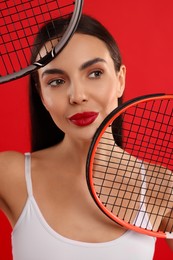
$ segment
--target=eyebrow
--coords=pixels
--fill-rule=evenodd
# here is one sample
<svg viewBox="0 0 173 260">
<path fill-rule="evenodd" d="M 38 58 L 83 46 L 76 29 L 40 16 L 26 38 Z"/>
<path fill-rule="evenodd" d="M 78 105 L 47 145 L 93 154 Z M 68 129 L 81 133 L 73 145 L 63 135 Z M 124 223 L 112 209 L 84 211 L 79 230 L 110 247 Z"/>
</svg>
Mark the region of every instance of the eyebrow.
<svg viewBox="0 0 173 260">
<path fill-rule="evenodd" d="M 56 74 L 62 74 L 62 76 L 65 72 L 63 70 L 55 68 L 51 69 L 47 69 L 44 71 L 43 72 L 41 75 L 42 79 L 45 75 L 49 74 L 53 74 L 51 75 Z"/>
<path fill-rule="evenodd" d="M 91 60 L 90 60 L 84 63 L 80 66 L 80 70 L 83 70 L 90 66 L 99 62 L 106 62 L 104 59 L 100 58 L 96 58 Z"/>
<path fill-rule="evenodd" d="M 94 59 L 87 61 L 82 64 L 79 69 L 82 70 L 83 70 L 99 62 L 107 62 L 104 59 L 100 58 L 94 58 Z M 53 68 L 51 69 L 47 69 L 44 71 L 43 72 L 41 76 L 43 78 L 45 75 L 50 74 L 61 74 L 61 75 L 65 74 L 65 71 L 61 70 L 62 69 Z"/>
</svg>

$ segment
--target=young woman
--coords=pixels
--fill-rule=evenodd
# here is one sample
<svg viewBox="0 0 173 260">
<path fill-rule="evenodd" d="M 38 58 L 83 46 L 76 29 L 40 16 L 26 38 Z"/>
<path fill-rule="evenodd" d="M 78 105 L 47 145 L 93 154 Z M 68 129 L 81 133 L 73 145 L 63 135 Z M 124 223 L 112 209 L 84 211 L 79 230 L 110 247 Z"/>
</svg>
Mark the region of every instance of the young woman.
<svg viewBox="0 0 173 260">
<path fill-rule="evenodd" d="M 97 207 L 90 196 L 85 179 L 85 169 L 86 159 L 91 140 L 96 130 L 105 117 L 118 105 L 124 90 L 126 69 L 122 64 L 121 57 L 117 44 L 107 30 L 97 21 L 83 14 L 76 32 L 62 52 L 50 63 L 32 75 L 30 83 L 30 99 L 32 134 L 32 153 L 23 154 L 15 152 L 6 152 L 0 155 L 0 206 L 8 217 L 13 227 L 12 242 L 14 260 L 53 260 L 57 259 L 64 260 L 71 259 L 75 260 L 96 259 L 103 260 L 107 259 L 111 260 L 116 259 L 151 260 L 154 254 L 155 238 L 123 229 L 107 218 Z M 55 21 L 57 29 L 56 39 L 64 28 L 65 20 L 63 22 Z M 43 28 L 37 38 L 47 42 L 46 33 Z M 35 50 L 32 59 L 37 61 L 38 50 Z M 50 24 L 49 33 L 55 38 Z M 46 51 L 40 44 L 40 52 Z M 50 48 L 49 43 L 46 50 Z"/>
</svg>

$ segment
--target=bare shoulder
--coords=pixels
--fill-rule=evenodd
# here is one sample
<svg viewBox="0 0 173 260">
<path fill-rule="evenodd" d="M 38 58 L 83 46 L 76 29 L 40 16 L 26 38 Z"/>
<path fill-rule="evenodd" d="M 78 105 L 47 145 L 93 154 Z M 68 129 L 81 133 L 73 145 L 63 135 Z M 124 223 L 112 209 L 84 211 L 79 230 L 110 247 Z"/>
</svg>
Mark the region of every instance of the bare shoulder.
<svg viewBox="0 0 173 260">
<path fill-rule="evenodd" d="M 19 201 L 20 201 L 20 197 L 26 198 L 26 188 L 24 170 L 24 154 L 17 152 L 10 151 L 8 152 L 1 152 L 0 155 L 0 207 L 7 212 L 9 208 L 11 212 L 14 205 L 14 208 L 18 200 Z"/>
<path fill-rule="evenodd" d="M 24 162 L 24 154 L 18 152 L 12 151 L 8 151 L 6 152 L 1 152 L 0 155 L 0 178 L 3 178 L 4 175 L 7 176 L 9 172 L 10 174 L 11 176 L 11 172 L 15 172 L 16 171 L 23 166 Z"/>
<path fill-rule="evenodd" d="M 8 151 L 6 152 L 1 152 L 0 155 L 0 194 L 2 194 L 2 192 L 4 185 L 8 188 L 8 182 L 9 184 L 22 174 L 24 167 L 24 154 L 18 152 L 12 151 Z M 15 182 L 14 183 L 15 185 Z"/>
<path fill-rule="evenodd" d="M 173 181 L 173 173 L 170 169 L 166 168 L 163 166 L 159 165 L 149 164 L 145 163 L 146 172 L 146 176 L 151 180 L 153 180 L 153 183 L 157 184 L 164 189 L 165 189 L 165 187 L 171 191 L 169 192 L 171 193 L 167 192 L 169 194 L 172 193 Z M 166 192 L 165 190 L 164 193 Z"/>
</svg>

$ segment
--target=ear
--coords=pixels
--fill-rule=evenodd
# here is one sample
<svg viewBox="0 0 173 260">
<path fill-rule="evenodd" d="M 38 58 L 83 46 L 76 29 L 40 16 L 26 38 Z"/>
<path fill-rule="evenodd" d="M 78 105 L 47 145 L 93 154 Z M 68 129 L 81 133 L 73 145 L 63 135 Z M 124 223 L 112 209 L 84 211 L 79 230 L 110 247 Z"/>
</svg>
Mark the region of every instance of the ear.
<svg viewBox="0 0 173 260">
<path fill-rule="evenodd" d="M 121 65 L 120 69 L 118 73 L 119 86 L 117 92 L 119 98 L 122 96 L 125 88 L 126 73 L 126 69 L 125 65 Z"/>
</svg>

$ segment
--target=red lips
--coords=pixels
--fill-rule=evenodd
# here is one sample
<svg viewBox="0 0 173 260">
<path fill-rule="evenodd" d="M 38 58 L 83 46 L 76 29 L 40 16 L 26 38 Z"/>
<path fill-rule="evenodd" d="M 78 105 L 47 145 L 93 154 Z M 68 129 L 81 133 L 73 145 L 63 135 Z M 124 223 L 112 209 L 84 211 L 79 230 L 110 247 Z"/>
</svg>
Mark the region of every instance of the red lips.
<svg viewBox="0 0 173 260">
<path fill-rule="evenodd" d="M 89 125 L 94 122 L 98 115 L 98 113 L 94 112 L 85 112 L 81 113 L 78 113 L 70 117 L 69 120 L 74 124 L 78 126 L 85 126 Z"/>
</svg>

